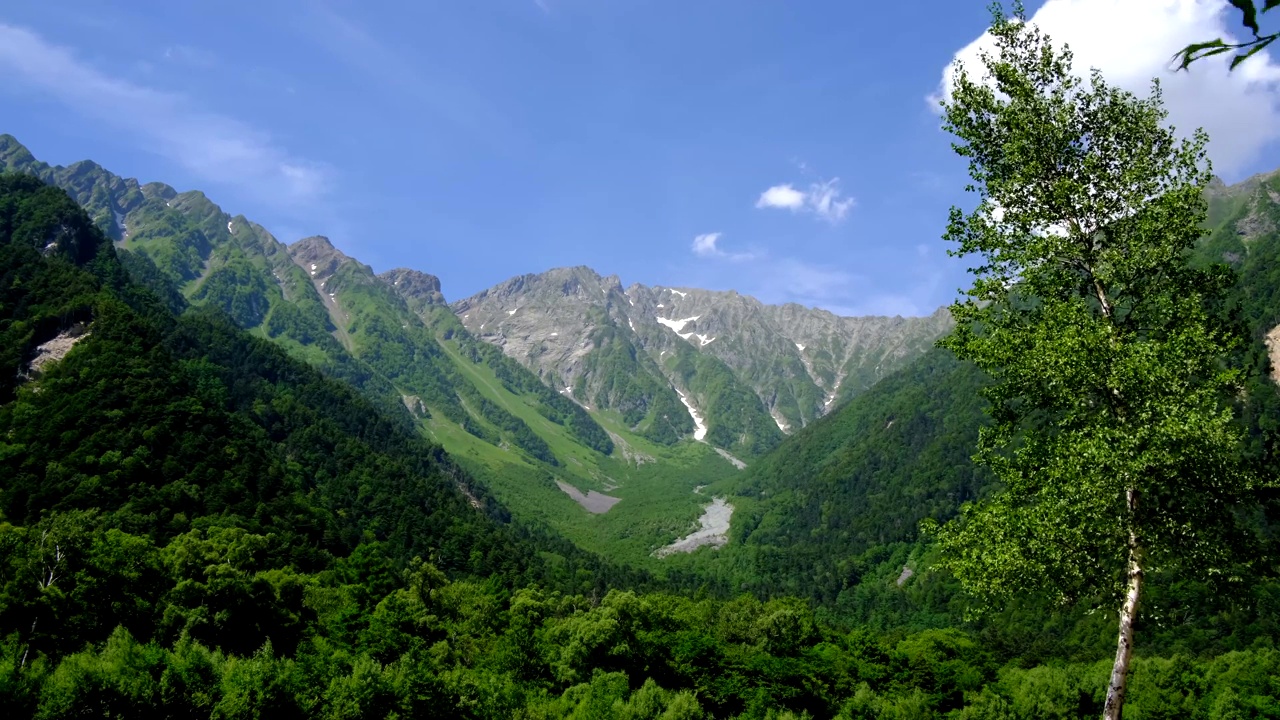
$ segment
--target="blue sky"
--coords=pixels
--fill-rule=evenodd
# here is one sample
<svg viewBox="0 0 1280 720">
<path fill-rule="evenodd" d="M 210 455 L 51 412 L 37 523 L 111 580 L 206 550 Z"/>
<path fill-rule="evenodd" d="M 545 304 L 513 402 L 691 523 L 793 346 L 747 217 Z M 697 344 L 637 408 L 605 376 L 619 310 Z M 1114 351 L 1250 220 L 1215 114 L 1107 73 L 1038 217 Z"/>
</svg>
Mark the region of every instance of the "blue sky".
<svg viewBox="0 0 1280 720">
<path fill-rule="evenodd" d="M 14 134 L 43 160 L 61 165 L 89 157 L 121 175 L 204 191 L 226 210 L 259 221 L 285 242 L 318 233 L 379 271 L 403 265 L 440 275 L 447 298 L 460 299 L 514 275 L 581 263 L 633 283 L 737 290 L 769 302 L 795 301 L 847 314 L 923 314 L 949 301 L 966 281 L 964 261 L 947 257 L 940 237 L 949 205 L 963 201 L 964 171 L 926 98 L 940 92 L 947 65 L 983 34 L 987 0 L 933 0 L 911 4 L 754 0 L 473 0 L 446 2 L 331 2 L 110 3 L 63 0 L 57 3 L 15 3 L 0 10 L 0 131 Z M 1179 46 L 1227 28 L 1221 0 L 1051 0 L 1028 4 L 1043 27 L 1122 85 L 1141 89 Z M 1217 64 L 1169 80 L 1166 96 L 1175 125 L 1210 129 L 1215 166 L 1229 181 L 1279 166 L 1277 88 L 1280 65 L 1261 55 L 1231 77 Z"/>
</svg>

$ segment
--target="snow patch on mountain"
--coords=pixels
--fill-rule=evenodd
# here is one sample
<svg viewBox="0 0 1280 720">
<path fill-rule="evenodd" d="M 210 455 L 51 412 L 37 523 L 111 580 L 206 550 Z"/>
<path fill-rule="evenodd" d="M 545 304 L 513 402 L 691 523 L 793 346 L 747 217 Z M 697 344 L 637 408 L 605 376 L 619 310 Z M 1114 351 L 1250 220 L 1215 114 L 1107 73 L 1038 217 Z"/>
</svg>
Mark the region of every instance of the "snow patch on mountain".
<svg viewBox="0 0 1280 720">
<path fill-rule="evenodd" d="M 663 318 L 658 315 L 655 319 L 661 324 L 671 329 L 679 335 L 687 323 L 696 321 L 701 316 L 694 316 L 687 318 L 676 320 Z M 692 333 L 682 335 L 686 340 Z"/>
<path fill-rule="evenodd" d="M 684 393 L 677 389 L 677 392 L 681 401 L 686 407 L 695 424 L 694 439 L 698 441 L 704 441 L 707 433 L 707 428 L 703 419 Z"/>
</svg>

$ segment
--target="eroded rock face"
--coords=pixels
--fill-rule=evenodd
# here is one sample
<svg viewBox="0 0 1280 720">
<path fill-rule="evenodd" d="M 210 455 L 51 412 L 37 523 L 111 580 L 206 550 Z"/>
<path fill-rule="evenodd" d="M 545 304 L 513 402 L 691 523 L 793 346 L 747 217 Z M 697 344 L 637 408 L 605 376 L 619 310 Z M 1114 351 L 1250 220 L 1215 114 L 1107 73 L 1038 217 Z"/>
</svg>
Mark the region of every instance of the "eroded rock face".
<svg viewBox="0 0 1280 720">
<path fill-rule="evenodd" d="M 1280 325 L 1268 331 L 1265 336 L 1265 342 L 1271 364 L 1271 377 L 1275 383 L 1280 384 Z"/>
<path fill-rule="evenodd" d="M 843 317 L 797 304 L 769 305 L 736 292 L 632 285 L 624 289 L 616 276 L 603 277 L 586 267 L 572 267 L 516 277 L 453 305 L 453 310 L 473 334 L 496 345 L 556 387 L 574 392 L 582 403 L 601 396 L 611 377 L 583 377 L 599 365 L 588 360 L 607 343 L 624 341 L 649 361 L 636 364 L 637 372 L 653 372 L 660 383 L 685 392 L 683 369 L 675 359 L 688 349 L 717 358 L 760 398 L 772 423 L 785 433 L 794 431 L 830 411 L 836 404 L 858 394 L 920 353 L 953 324 L 945 308 L 925 318 L 881 317 Z M 687 393 L 696 408 L 706 398 Z"/>
<path fill-rule="evenodd" d="M 404 268 L 397 268 L 378 275 L 379 279 L 394 287 L 415 312 L 421 312 L 422 307 L 430 305 L 446 305 L 441 289 L 440 279 L 435 276 L 415 270 Z"/>
<path fill-rule="evenodd" d="M 596 330 L 613 324 L 609 311 L 611 305 L 624 300 L 621 285 L 617 278 L 602 278 L 588 267 L 554 269 L 544 273 L 518 276 L 469 298 L 454 303 L 452 309 L 474 335 L 502 347 L 506 354 L 522 362 L 558 390 L 572 387 L 583 370 L 583 359 L 593 348 L 591 337 Z"/>
<path fill-rule="evenodd" d="M 351 259 L 334 247 L 326 236 L 312 236 L 298 241 L 288 246 L 288 252 L 293 261 L 314 279 L 322 281 L 333 275 L 341 264 Z"/>
<path fill-rule="evenodd" d="M 35 354 L 27 366 L 24 376 L 30 379 L 38 379 L 50 364 L 62 360 L 75 345 L 89 335 L 88 327 L 82 323 L 78 323 L 62 331 L 55 337 L 37 346 Z"/>
</svg>

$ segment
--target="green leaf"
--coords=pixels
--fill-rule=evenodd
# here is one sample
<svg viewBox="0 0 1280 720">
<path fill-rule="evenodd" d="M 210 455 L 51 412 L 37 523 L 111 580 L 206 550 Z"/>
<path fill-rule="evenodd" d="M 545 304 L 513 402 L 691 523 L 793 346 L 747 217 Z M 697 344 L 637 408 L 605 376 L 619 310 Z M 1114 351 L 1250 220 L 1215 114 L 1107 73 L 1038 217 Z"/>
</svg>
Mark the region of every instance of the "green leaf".
<svg viewBox="0 0 1280 720">
<path fill-rule="evenodd" d="M 1237 55 L 1232 61 L 1230 65 L 1230 69 L 1234 70 L 1237 66 L 1246 60 L 1264 49 L 1276 39 L 1274 35 L 1260 42 L 1256 42 L 1250 50 L 1244 53 Z"/>
<path fill-rule="evenodd" d="M 1175 55 L 1175 59 L 1181 58 L 1176 70 L 1186 70 L 1191 63 L 1199 59 L 1223 53 L 1232 50 L 1233 46 L 1228 45 L 1220 39 L 1188 45 Z"/>
<path fill-rule="evenodd" d="M 1256 36 L 1260 30 L 1257 22 L 1257 11 L 1252 0 L 1229 0 L 1231 5 L 1241 11 L 1243 16 L 1242 23 L 1253 32 Z"/>
</svg>

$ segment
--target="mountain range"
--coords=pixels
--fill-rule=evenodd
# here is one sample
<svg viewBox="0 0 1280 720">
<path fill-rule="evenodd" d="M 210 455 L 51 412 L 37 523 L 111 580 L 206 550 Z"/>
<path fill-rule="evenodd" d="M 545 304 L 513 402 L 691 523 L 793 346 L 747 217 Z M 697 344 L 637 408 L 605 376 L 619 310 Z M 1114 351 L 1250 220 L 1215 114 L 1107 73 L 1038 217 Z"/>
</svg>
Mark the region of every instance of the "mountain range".
<svg viewBox="0 0 1280 720">
<path fill-rule="evenodd" d="M 201 193 L 121 178 L 89 161 L 58 168 L 39 162 L 11 136 L 0 136 L 0 168 L 32 174 L 67 191 L 115 243 L 124 266 L 177 310 L 194 305 L 220 309 L 238 325 L 335 378 L 353 385 L 385 413 L 417 426 L 518 516 L 550 526 L 580 546 L 618 560 L 676 572 L 688 569 L 761 594 L 784 592 L 850 604 L 870 586 L 860 580 L 879 572 L 908 590 L 911 565 L 919 565 L 916 526 L 921 517 L 946 517 L 990 488 L 990 480 L 969 462 L 977 431 L 984 422 L 981 373 L 931 346 L 952 324 L 945 309 L 923 318 L 845 317 L 796 305 L 771 306 L 739 293 L 631 284 L 582 266 L 515 277 L 468 298 L 448 303 L 437 276 L 401 267 L 380 274 L 316 236 L 285 245 L 248 218 L 227 214 Z M 1242 276 L 1237 303 L 1256 340 L 1244 360 L 1253 369 L 1251 431 L 1255 452 L 1271 444 L 1280 415 L 1274 385 L 1260 384 L 1280 349 L 1280 174 L 1271 172 L 1232 186 L 1216 181 L 1208 190 L 1209 220 L 1198 261 L 1227 262 Z M 714 557 L 661 550 L 694 531 L 712 496 L 726 499 L 731 525 L 707 529 L 700 543 L 723 547 Z"/>
<path fill-rule="evenodd" d="M 447 304 L 438 277 L 403 267 L 379 274 L 318 236 L 285 245 L 255 221 L 225 212 L 202 193 L 121 178 L 89 160 L 62 167 L 41 163 L 12 136 L 0 136 L 0 169 L 32 174 L 67 191 L 115 244 L 125 266 L 178 310 L 189 305 L 216 307 L 249 332 L 277 343 L 292 355 L 360 389 L 386 412 L 411 419 L 517 512 L 548 522 L 585 546 L 639 559 L 678 536 L 695 520 L 702 501 L 692 490 L 733 476 L 791 434 L 831 412 L 922 353 L 950 324 L 944 309 L 927 318 L 849 318 L 797 305 L 770 306 L 736 293 L 630 285 L 580 266 L 513 278 L 472 297 Z"/>
<path fill-rule="evenodd" d="M 917 356 L 949 327 L 949 316 L 943 308 L 927 318 L 845 317 L 795 304 L 772 306 L 734 292 L 632 285 L 624 289 L 617 276 L 602 277 L 584 266 L 518 277 L 451 305 L 470 331 L 537 372 L 542 379 L 585 402 L 641 418 L 640 408 L 670 407 L 675 399 L 713 422 L 703 424 L 713 444 L 754 454 L 770 448 L 777 440 L 760 417 L 761 406 L 782 434 L 800 429 Z M 620 370 L 644 390 L 621 385 L 613 370 Z M 712 390 L 712 384 L 722 376 L 724 385 Z M 746 397 L 754 393 L 760 405 Z"/>
<path fill-rule="evenodd" d="M 1015 701 L 1021 717 L 1097 715 L 1085 691 L 1114 647 L 1114 622 L 1088 600 L 1070 608 L 1028 598 L 974 620 L 954 578 L 933 568 L 932 546 L 916 537 L 921 518 L 946 519 L 996 486 L 970 459 L 985 417 L 983 373 L 930 343 L 950 325 L 944 311 L 927 318 L 843 318 L 797 306 L 769 306 L 735 293 L 630 285 L 579 266 L 519 277 L 449 305 L 437 277 L 407 268 L 378 273 L 317 236 L 284 245 L 251 220 L 225 213 L 201 194 L 123 179 L 88 161 L 63 168 L 42 164 L 10 137 L 0 137 L 0 183 L 0 616 L 0 693 L 20 716 L 63 717 L 82 707 L 107 715 L 239 716 L 251 692 L 280 716 L 392 714 L 476 717 L 581 717 L 770 717 L 769 706 L 820 717 L 935 717 L 931 710 L 994 718 Z M 1185 579 L 1177 567 L 1155 567 L 1145 577 L 1143 644 L 1133 687 L 1144 714 L 1211 716 L 1273 702 L 1278 590 L 1272 573 L 1212 584 Z M 1238 399 L 1250 457 L 1262 473 L 1279 475 L 1280 407 L 1272 358 L 1280 315 L 1280 172 L 1208 188 L 1209 220 L 1192 262 L 1230 264 L 1240 278 L 1228 308 L 1254 335 L 1232 364 L 1247 370 Z M 1275 563 L 1275 493 L 1254 518 L 1263 565 Z"/>
</svg>

